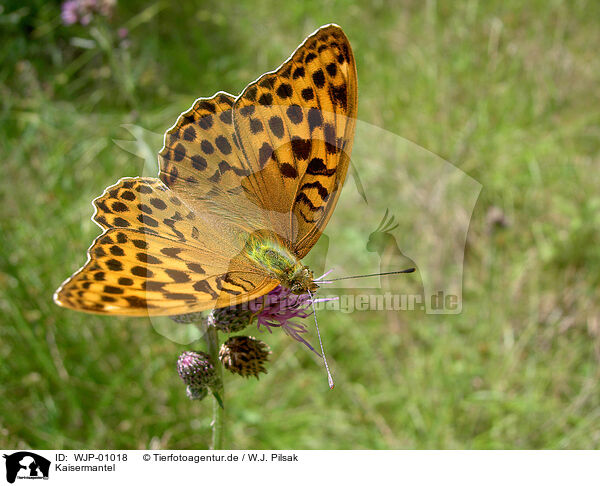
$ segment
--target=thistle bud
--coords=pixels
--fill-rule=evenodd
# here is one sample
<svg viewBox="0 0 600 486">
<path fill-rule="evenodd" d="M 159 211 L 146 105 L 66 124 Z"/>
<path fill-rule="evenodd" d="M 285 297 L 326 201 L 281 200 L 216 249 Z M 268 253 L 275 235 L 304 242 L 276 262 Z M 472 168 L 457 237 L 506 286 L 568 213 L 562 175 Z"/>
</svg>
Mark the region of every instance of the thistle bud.
<svg viewBox="0 0 600 486">
<path fill-rule="evenodd" d="M 179 375 L 186 385 L 195 388 L 201 388 L 214 385 L 217 379 L 216 372 L 210 358 L 206 353 L 193 351 L 186 351 L 180 355 L 177 363 L 177 367 Z"/>
<path fill-rule="evenodd" d="M 204 317 L 203 313 L 199 312 L 195 312 L 193 313 L 184 314 L 178 315 L 170 316 L 173 321 L 180 324 L 187 324 L 201 322 Z"/>
<path fill-rule="evenodd" d="M 245 309 L 241 306 L 232 306 L 213 310 L 209 318 L 209 322 L 214 324 L 217 329 L 222 332 L 227 333 L 239 332 L 248 326 L 251 322 L 253 314 L 251 310 Z"/>
<path fill-rule="evenodd" d="M 252 375 L 258 378 L 259 373 L 267 373 L 266 369 L 264 366 L 270 353 L 268 346 L 263 342 L 252 337 L 246 336 L 235 336 L 228 339 L 222 346 L 219 353 L 219 357 L 224 366 L 228 371 L 247 377 Z"/>
<path fill-rule="evenodd" d="M 207 395 L 209 390 L 205 387 L 196 387 L 188 385 L 186 389 L 186 394 L 190 400 L 200 400 L 204 399 Z"/>
</svg>

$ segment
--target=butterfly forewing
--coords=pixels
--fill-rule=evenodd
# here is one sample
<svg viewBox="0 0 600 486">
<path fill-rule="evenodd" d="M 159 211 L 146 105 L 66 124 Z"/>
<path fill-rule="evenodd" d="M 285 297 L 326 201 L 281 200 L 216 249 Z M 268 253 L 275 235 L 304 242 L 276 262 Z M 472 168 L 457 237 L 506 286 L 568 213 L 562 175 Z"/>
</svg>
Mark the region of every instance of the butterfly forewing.
<svg viewBox="0 0 600 486">
<path fill-rule="evenodd" d="M 277 71 L 265 74 L 245 89 L 234 104 L 234 125 L 251 171 L 242 183 L 248 191 L 258 195 L 262 206 L 272 211 L 290 215 L 289 222 L 282 235 L 281 228 L 273 228 L 288 240 L 298 257 L 302 258 L 316 242 L 334 209 L 348 166 L 354 132 L 357 102 L 357 84 L 354 58 L 347 38 L 338 26 L 331 25 L 322 28 L 308 38 Z"/>
</svg>

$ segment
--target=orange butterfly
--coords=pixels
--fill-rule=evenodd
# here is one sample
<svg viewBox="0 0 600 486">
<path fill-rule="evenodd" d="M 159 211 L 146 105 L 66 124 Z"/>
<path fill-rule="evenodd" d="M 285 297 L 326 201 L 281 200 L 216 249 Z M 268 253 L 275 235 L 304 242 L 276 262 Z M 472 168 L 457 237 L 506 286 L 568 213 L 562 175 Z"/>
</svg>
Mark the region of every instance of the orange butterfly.
<svg viewBox="0 0 600 486">
<path fill-rule="evenodd" d="M 104 230 L 88 250 L 88 261 L 55 292 L 54 299 L 60 306 L 91 313 L 121 315 L 176 315 L 239 304 L 263 296 L 280 284 L 298 295 L 317 289 L 312 272 L 300 262 L 318 240 L 334 209 L 347 172 L 353 141 L 357 103 L 357 82 L 355 62 L 350 44 L 340 27 L 332 24 L 321 28 L 307 38 L 277 70 L 265 74 L 246 87 L 238 97 L 222 92 L 196 101 L 165 134 L 164 146 L 159 154 L 159 178 L 123 178 L 96 199 L 93 219 Z"/>
</svg>

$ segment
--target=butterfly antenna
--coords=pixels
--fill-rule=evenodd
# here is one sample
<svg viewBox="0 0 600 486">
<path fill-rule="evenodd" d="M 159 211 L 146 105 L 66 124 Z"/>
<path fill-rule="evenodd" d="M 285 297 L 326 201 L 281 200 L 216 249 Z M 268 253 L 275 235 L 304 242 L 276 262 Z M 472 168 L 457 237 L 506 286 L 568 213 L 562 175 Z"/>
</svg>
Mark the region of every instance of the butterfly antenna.
<svg viewBox="0 0 600 486">
<path fill-rule="evenodd" d="M 319 282 L 322 283 L 329 283 L 335 281 L 351 279 L 358 278 L 371 277 L 389 275 L 411 273 L 415 272 L 415 268 L 408 268 L 408 269 L 397 271 L 378 273 L 353 276 L 340 277 L 338 278 L 329 279 L 325 282 Z"/>
<path fill-rule="evenodd" d="M 309 295 L 311 299 L 311 301 L 315 323 L 319 341 L 321 352 L 327 372 L 329 388 L 333 389 L 335 385 L 328 365 L 324 349 L 317 320 L 313 294 L 308 290 Z"/>
</svg>

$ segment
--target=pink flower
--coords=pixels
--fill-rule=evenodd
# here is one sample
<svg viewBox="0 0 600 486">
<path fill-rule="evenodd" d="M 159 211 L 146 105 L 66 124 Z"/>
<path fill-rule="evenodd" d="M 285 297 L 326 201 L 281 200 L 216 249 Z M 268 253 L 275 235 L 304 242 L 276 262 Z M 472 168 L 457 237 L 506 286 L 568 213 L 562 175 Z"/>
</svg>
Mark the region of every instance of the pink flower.
<svg viewBox="0 0 600 486">
<path fill-rule="evenodd" d="M 177 369 L 179 375 L 186 385 L 196 388 L 200 388 L 213 385 L 217 379 L 213 364 L 209 355 L 200 351 L 184 351 L 179 357 L 177 363 Z"/>
<path fill-rule="evenodd" d="M 249 309 L 256 317 L 257 327 L 261 332 L 263 327 L 271 333 L 273 328 L 281 328 L 287 334 L 295 340 L 304 344 L 312 351 L 321 356 L 305 338 L 301 335 L 309 332 L 304 325 L 291 320 L 297 318 L 303 319 L 313 314 L 311 301 L 313 300 L 309 294 L 295 295 L 289 289 L 279 286 L 269 293 L 248 303 Z M 314 303 L 333 299 L 316 299 Z"/>
<path fill-rule="evenodd" d="M 79 18 L 78 15 L 78 0 L 66 0 L 62 5 L 62 9 L 61 16 L 62 20 L 65 25 L 71 25 L 77 22 Z"/>
<path fill-rule="evenodd" d="M 95 14 L 106 17 L 110 17 L 116 3 L 116 0 L 67 0 L 62 4 L 61 11 L 61 16 L 62 20 L 65 25 L 71 25 L 77 23 L 84 25 L 88 25 L 93 19 Z"/>
</svg>

